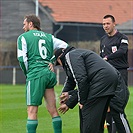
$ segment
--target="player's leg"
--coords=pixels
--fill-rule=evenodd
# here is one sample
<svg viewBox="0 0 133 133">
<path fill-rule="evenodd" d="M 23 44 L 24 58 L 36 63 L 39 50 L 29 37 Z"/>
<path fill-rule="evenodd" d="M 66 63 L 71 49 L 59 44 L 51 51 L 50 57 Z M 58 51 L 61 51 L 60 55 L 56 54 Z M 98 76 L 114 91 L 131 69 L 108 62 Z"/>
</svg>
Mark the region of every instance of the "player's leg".
<svg viewBox="0 0 133 133">
<path fill-rule="evenodd" d="M 111 113 L 115 122 L 117 131 L 119 132 L 117 133 L 131 133 L 131 129 L 127 119 L 126 116 L 126 115 L 123 110 L 123 113 L 121 113 L 117 111 L 112 108 L 111 109 Z"/>
<path fill-rule="evenodd" d="M 110 98 L 110 95 L 107 99 L 107 101 L 105 100 L 106 101 L 104 109 L 102 114 L 100 115 L 102 116 L 100 128 L 99 133 L 103 133 L 104 131 L 104 127 L 106 115 L 108 106 L 109 106 L 110 100 L 112 96 Z"/>
<path fill-rule="evenodd" d="M 117 132 L 115 122 L 112 116 L 112 133 L 116 133 Z"/>
<path fill-rule="evenodd" d="M 110 111 L 107 111 L 106 118 L 106 122 L 108 133 L 112 133 L 112 118 L 110 114 Z"/>
<path fill-rule="evenodd" d="M 90 100 L 84 104 L 84 105 L 81 111 L 82 111 L 83 127 L 83 133 L 103 133 L 104 131 L 104 123 L 107 110 L 107 108 L 109 104 L 110 99 L 107 95 L 107 97 L 103 97 L 91 100 Z"/>
<path fill-rule="evenodd" d="M 56 106 L 56 100 L 54 90 L 53 88 L 49 89 L 46 89 L 44 97 L 46 102 L 46 106 L 48 111 L 50 114 L 52 118 L 53 127 L 54 129 L 54 133 L 62 133 L 62 122 L 61 118 L 58 113 Z"/>
<path fill-rule="evenodd" d="M 115 123 L 113 119 L 109 109 L 108 110 L 106 116 L 106 121 L 108 132 L 109 133 L 116 133 L 116 128 Z"/>
<path fill-rule="evenodd" d="M 27 133 L 36 133 L 36 129 L 38 125 L 37 114 L 38 110 L 38 106 L 27 106 L 27 110 L 28 116 L 26 127 L 27 127 Z"/>
<path fill-rule="evenodd" d="M 36 133 L 36 129 L 38 125 L 37 112 L 38 114 L 38 106 L 41 105 L 43 96 L 44 94 L 44 89 L 42 83 L 43 83 L 42 80 L 43 80 L 42 77 L 41 78 L 37 78 L 30 81 L 27 81 L 26 84 L 26 94 L 27 110 L 28 115 L 27 124 L 27 133 Z"/>
<path fill-rule="evenodd" d="M 80 125 L 80 133 L 83 133 L 83 123 L 82 112 L 79 106 L 79 113 Z"/>
<path fill-rule="evenodd" d="M 119 69 L 118 71 L 120 72 L 123 79 L 127 87 L 128 85 L 128 73 L 127 69 Z"/>
<path fill-rule="evenodd" d="M 27 133 L 36 133 L 36 129 L 38 125 L 37 115 L 38 109 L 38 105 L 37 107 L 36 101 L 35 103 L 37 96 L 36 98 L 37 94 L 36 92 L 38 88 L 38 83 L 36 82 L 40 79 L 36 79 L 36 80 L 27 81 L 26 84 L 26 95 L 27 109 L 27 113 L 28 115 L 26 127 L 27 127 Z M 34 93 L 35 95 L 35 96 L 33 95 Z"/>
</svg>

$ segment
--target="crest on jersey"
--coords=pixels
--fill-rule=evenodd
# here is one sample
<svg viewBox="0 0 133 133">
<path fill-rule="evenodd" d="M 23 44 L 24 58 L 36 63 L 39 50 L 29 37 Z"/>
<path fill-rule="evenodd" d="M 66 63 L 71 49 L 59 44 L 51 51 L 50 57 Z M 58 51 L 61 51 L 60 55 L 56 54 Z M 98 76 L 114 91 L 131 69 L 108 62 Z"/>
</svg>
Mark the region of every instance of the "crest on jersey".
<svg viewBox="0 0 133 133">
<path fill-rule="evenodd" d="M 112 53 L 115 53 L 117 50 L 117 46 L 112 46 Z"/>
</svg>

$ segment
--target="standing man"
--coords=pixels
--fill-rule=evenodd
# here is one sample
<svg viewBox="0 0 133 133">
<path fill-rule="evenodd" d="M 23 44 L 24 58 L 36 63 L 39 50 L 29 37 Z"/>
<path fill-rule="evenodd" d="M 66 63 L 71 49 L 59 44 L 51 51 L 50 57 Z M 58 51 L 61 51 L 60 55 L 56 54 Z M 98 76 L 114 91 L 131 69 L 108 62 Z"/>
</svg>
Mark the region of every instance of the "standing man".
<svg viewBox="0 0 133 133">
<path fill-rule="evenodd" d="M 108 106 L 109 106 L 110 100 L 115 93 L 115 90 L 117 86 L 118 82 L 118 74 L 115 68 L 113 67 L 108 63 L 103 60 L 100 56 L 93 52 L 88 50 L 80 49 L 76 49 L 72 47 L 68 47 L 65 49 L 59 49 L 55 52 L 55 56 L 56 58 L 58 63 L 62 66 L 66 73 L 67 77 L 66 84 L 65 82 L 63 92 L 69 92 L 73 90 L 77 84 L 78 92 L 78 100 L 81 111 L 80 121 L 82 129 L 81 133 L 103 133 L 104 129 L 104 123 Z M 59 110 L 60 112 L 65 113 L 68 109 L 68 107 L 62 107 L 63 102 L 60 107 Z M 75 105 L 75 98 L 77 98 L 76 94 L 73 100 L 72 98 L 70 102 L 72 102 L 71 107 Z"/>
<path fill-rule="evenodd" d="M 123 34 L 117 31 L 118 30 L 114 27 L 116 26 L 115 19 L 112 15 L 107 15 L 103 17 L 103 29 L 105 30 L 106 34 L 101 38 L 100 47 L 100 56 L 105 60 L 111 64 L 113 66 L 121 73 L 122 77 L 125 82 L 125 83 L 128 87 L 128 74 L 127 70 L 128 66 L 128 38 Z M 114 122 L 110 113 L 110 108 L 107 113 L 107 115 L 106 120 L 109 133 L 115 133 L 116 131 Z M 127 96 L 127 100 L 128 102 L 128 98 Z M 127 105 L 127 102 L 126 103 Z"/>
<path fill-rule="evenodd" d="M 36 133 L 36 129 L 38 125 L 37 112 L 38 114 L 38 106 L 42 104 L 42 100 L 43 96 L 46 102 L 46 107 L 52 118 L 54 133 L 62 133 L 62 121 L 60 117 L 56 108 L 56 103 L 54 91 L 54 87 L 56 84 L 56 77 L 55 73 L 49 70 L 49 63 L 51 63 L 51 59 L 53 55 L 54 49 L 63 48 L 67 48 L 68 44 L 56 38 L 50 34 L 44 33 L 46 32 L 41 31 L 40 26 L 40 21 L 38 17 L 34 15 L 28 15 L 24 17 L 23 25 L 23 29 L 25 32 L 18 37 L 17 44 L 17 57 L 19 61 L 21 67 L 26 77 L 26 100 L 28 117 L 27 120 L 27 133 Z"/>
</svg>

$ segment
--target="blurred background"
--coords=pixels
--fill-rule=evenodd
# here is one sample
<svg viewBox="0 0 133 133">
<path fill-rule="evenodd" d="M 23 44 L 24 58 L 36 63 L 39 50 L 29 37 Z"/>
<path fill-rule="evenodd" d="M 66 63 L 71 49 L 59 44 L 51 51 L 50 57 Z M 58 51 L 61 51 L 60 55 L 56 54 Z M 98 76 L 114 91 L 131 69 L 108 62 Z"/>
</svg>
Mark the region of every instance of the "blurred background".
<svg viewBox="0 0 133 133">
<path fill-rule="evenodd" d="M 128 76 L 129 80 L 128 81 L 129 86 L 133 86 L 133 0 L 127 0 L 126 1 L 120 0 L 81 0 L 0 0 L 0 83 L 5 84 L 25 84 L 25 77 L 19 66 L 16 53 L 17 39 L 18 36 L 23 33 L 22 26 L 23 28 L 23 19 L 25 15 L 30 14 L 35 14 L 40 17 L 41 21 L 41 27 L 44 32 L 51 33 L 56 37 L 65 41 L 70 45 L 74 46 L 78 48 L 90 49 L 99 54 L 100 38 L 105 34 L 102 25 L 102 21 L 103 17 L 107 14 L 111 14 L 115 17 L 117 25 L 116 27 L 119 31 L 127 36 L 129 40 L 129 46 L 128 59 L 129 63 Z M 63 84 L 65 79 L 65 74 L 60 67 L 55 67 L 55 71 L 57 74 L 58 84 Z"/>
</svg>

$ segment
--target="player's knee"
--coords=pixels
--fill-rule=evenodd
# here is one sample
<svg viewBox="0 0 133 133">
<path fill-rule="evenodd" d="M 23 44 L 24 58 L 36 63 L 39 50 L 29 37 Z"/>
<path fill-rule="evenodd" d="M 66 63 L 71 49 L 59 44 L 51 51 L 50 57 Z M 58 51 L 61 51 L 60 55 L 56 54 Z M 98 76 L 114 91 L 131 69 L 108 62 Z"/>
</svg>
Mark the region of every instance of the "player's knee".
<svg viewBox="0 0 133 133">
<path fill-rule="evenodd" d="M 28 108 L 27 110 L 28 116 L 28 118 L 33 119 L 37 119 L 37 109 L 32 108 Z"/>
<path fill-rule="evenodd" d="M 31 119 L 37 119 L 37 113 L 35 112 L 29 111 L 28 114 L 28 118 Z"/>
<path fill-rule="evenodd" d="M 58 113 L 56 108 L 52 109 L 53 108 L 47 108 L 48 111 L 52 118 L 53 117 L 58 116 Z"/>
</svg>

